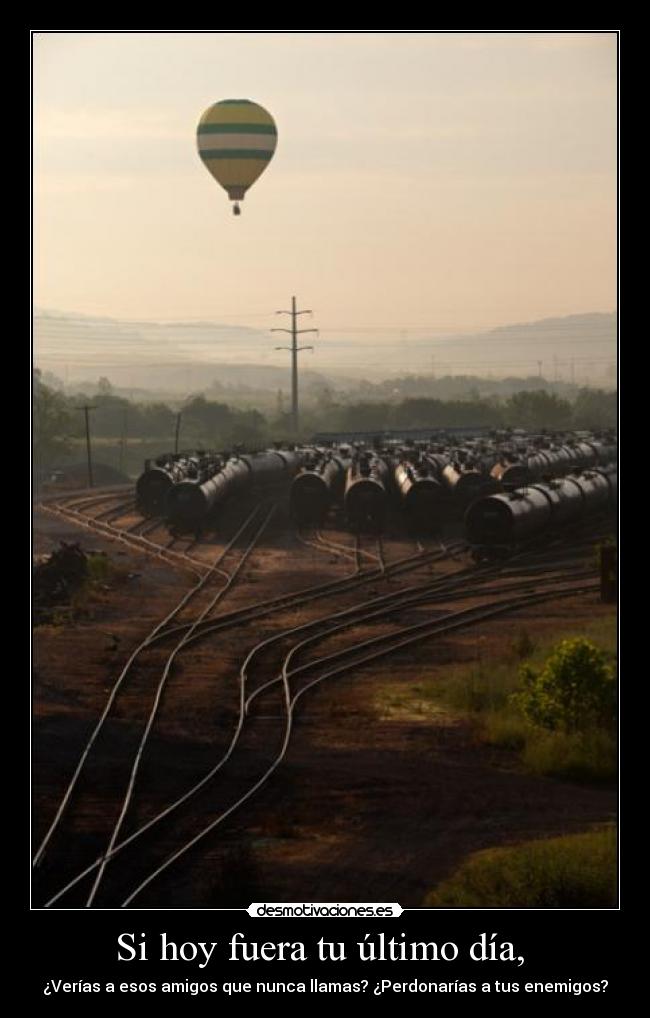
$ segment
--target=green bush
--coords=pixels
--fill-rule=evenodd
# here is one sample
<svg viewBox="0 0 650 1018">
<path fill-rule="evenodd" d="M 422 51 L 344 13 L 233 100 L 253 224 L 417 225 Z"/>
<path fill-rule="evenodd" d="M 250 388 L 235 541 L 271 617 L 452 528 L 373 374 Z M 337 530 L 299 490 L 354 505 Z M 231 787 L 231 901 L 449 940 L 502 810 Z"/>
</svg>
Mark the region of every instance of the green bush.
<svg viewBox="0 0 650 1018">
<path fill-rule="evenodd" d="M 594 725 L 607 729 L 614 725 L 616 714 L 616 685 L 614 669 L 608 654 L 583 637 L 562 640 L 550 655 L 541 671 L 537 672 L 529 665 L 522 666 L 520 673 L 524 689 L 510 697 L 511 701 L 531 723 L 546 729 L 573 732 L 584 730 Z"/>
<path fill-rule="evenodd" d="M 617 860 L 616 830 L 607 828 L 582 834 L 526 842 L 512 847 L 487 849 L 470 856 L 452 876 L 427 895 L 423 903 L 426 907 L 489 908 L 611 908 L 616 906 Z"/>
<path fill-rule="evenodd" d="M 104 582 L 110 578 L 113 570 L 113 566 L 107 554 L 103 552 L 92 552 L 87 554 L 87 570 L 88 578 L 93 582 L 99 583 Z"/>
</svg>

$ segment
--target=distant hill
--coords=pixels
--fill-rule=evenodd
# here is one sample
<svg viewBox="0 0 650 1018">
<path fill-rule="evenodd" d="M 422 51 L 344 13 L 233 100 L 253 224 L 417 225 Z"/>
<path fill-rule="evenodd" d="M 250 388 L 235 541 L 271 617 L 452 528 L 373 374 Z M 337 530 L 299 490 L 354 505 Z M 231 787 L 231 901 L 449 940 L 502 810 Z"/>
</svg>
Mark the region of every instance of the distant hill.
<svg viewBox="0 0 650 1018">
<path fill-rule="evenodd" d="M 36 309 L 34 329 L 36 365 L 59 376 L 67 384 L 104 375 L 119 387 L 145 388 L 181 393 L 212 388 L 287 389 L 289 384 L 289 355 L 275 351 L 275 338 L 267 330 L 207 321 L 149 322 L 123 320 Z M 305 386 L 331 384 L 342 390 L 355 385 L 362 379 L 377 381 L 383 378 L 410 373 L 443 375 L 525 376 L 538 375 L 579 383 L 612 384 L 615 374 L 616 348 L 616 314 L 594 312 L 501 326 L 486 332 L 440 338 L 405 330 L 398 339 L 385 333 L 345 336 L 324 331 L 316 342 L 316 352 L 302 355 L 302 381 Z"/>
<path fill-rule="evenodd" d="M 502 326 L 486 332 L 455 337 L 434 342 L 423 340 L 419 345 L 429 353 L 431 367 L 437 375 L 492 372 L 495 376 L 540 374 L 549 379 L 559 378 L 568 381 L 589 378 L 602 381 L 615 378 L 615 366 L 617 355 L 617 327 L 615 313 L 587 313 Z"/>
</svg>

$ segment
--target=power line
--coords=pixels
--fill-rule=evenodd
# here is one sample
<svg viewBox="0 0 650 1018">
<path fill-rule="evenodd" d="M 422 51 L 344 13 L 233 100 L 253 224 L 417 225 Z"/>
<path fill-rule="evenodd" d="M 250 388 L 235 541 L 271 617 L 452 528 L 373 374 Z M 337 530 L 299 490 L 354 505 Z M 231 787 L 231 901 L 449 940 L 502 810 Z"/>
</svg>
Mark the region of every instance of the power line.
<svg viewBox="0 0 650 1018">
<path fill-rule="evenodd" d="M 477 341 L 473 336 L 515 331 L 516 326 L 508 325 L 497 327 L 425 325 L 417 326 L 395 324 L 390 326 L 371 325 L 367 326 L 353 326 L 339 325 L 322 327 L 318 331 L 336 334 L 363 333 L 373 334 L 382 333 L 445 333 L 451 341 L 457 335 L 460 341 Z M 42 324 L 40 330 L 48 329 L 70 331 L 71 329 L 93 331 L 108 329 L 118 333 L 122 330 L 121 326 L 137 326 L 140 331 L 181 329 L 190 326 L 194 329 L 203 327 L 207 330 L 224 328 L 221 323 L 207 320 L 198 320 L 194 323 L 186 322 L 128 322 L 124 320 L 102 321 L 86 321 L 74 319 L 41 319 L 37 318 Z M 571 332 L 571 325 L 546 326 L 537 333 L 527 333 L 530 341 L 550 335 L 565 335 Z M 574 342 L 615 342 L 615 336 L 597 336 L 590 339 L 575 339 Z M 499 335 L 499 342 L 521 342 L 521 335 L 515 336 Z M 477 330 L 469 340 L 464 339 L 468 327 Z M 527 325 L 522 325 L 520 329 L 527 329 Z M 259 317 L 268 318 L 267 314 Z"/>
<path fill-rule="evenodd" d="M 482 368 L 509 367 L 528 367 L 532 369 L 537 363 L 537 361 L 486 361 L 482 362 L 472 361 L 437 361 L 438 368 L 451 367 Z"/>
</svg>

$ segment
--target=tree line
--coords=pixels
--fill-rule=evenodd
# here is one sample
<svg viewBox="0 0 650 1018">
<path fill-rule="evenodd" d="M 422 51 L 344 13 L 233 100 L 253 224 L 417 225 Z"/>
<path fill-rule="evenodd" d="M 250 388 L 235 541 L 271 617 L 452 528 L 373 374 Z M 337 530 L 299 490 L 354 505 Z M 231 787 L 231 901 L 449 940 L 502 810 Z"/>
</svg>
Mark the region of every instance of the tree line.
<svg viewBox="0 0 650 1018">
<path fill-rule="evenodd" d="M 201 395 L 192 395 L 177 409 L 163 402 L 141 403 L 116 395 L 105 386 L 88 398 L 82 394 L 71 397 L 45 384 L 37 370 L 34 377 L 33 422 L 34 451 L 37 464 L 47 467 L 68 456 L 85 434 L 84 415 L 78 408 L 87 403 L 92 405 L 91 422 L 93 438 L 116 442 L 132 439 L 159 441 L 161 451 L 173 447 L 177 412 L 181 413 L 181 448 L 199 447 L 227 449 L 235 445 L 262 446 L 271 441 L 294 438 L 290 416 L 284 413 L 264 414 L 255 409 L 239 409 Z M 617 393 L 607 390 L 582 388 L 573 402 L 542 389 L 519 391 L 506 398 L 496 397 L 447 400 L 422 397 L 405 399 L 400 402 L 361 401 L 348 403 L 332 398 L 326 406 L 310 407 L 302 412 L 300 440 L 306 441 L 317 431 L 386 430 L 401 428 L 436 428 L 467 426 L 503 428 L 514 427 L 529 430 L 599 429 L 615 427 L 617 422 Z"/>
</svg>

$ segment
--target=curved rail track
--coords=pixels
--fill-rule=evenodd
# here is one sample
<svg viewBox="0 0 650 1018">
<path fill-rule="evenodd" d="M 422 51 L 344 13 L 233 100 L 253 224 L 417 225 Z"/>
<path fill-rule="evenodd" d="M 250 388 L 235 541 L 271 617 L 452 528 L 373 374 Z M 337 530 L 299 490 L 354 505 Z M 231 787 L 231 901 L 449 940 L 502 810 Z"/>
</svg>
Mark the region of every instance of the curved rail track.
<svg viewBox="0 0 650 1018">
<path fill-rule="evenodd" d="M 284 631 L 257 643 L 246 657 L 239 673 L 239 715 L 231 741 L 224 755 L 206 774 L 179 798 L 122 841 L 118 840 L 121 824 L 129 804 L 134 782 L 129 785 L 128 796 L 104 854 L 59 890 L 47 903 L 48 908 L 91 873 L 98 871 L 87 905 L 91 905 L 108 862 L 125 848 L 189 801 L 214 778 L 232 756 L 244 727 L 251 703 L 272 687 L 282 684 L 285 719 L 284 737 L 280 752 L 262 776 L 229 808 L 179 848 L 141 882 L 122 904 L 127 905 L 159 875 L 255 794 L 279 766 L 288 748 L 296 704 L 307 690 L 328 678 L 361 666 L 434 634 L 474 623 L 528 604 L 593 589 L 595 581 L 586 582 L 584 568 L 569 588 L 559 588 L 557 576 L 545 581 L 549 589 L 539 580 L 524 580 L 507 588 L 485 586 L 489 580 L 505 571 L 509 563 L 470 567 L 445 577 L 382 595 Z M 360 622 L 390 615 L 417 604 L 490 596 L 500 593 L 502 599 L 455 612 L 436 612 L 438 617 L 362 642 L 289 670 L 293 658 L 308 647 Z M 341 590 L 342 586 L 352 589 L 382 574 L 381 567 L 361 576 L 357 574 L 242 609 L 215 619 L 196 619 L 190 627 L 181 625 L 161 634 L 159 626 L 150 637 L 183 634 L 171 658 L 183 647 L 234 624 L 250 620 L 299 601 L 303 603 Z M 252 661 L 263 648 L 312 630 L 310 635 L 293 643 L 284 657 L 279 674 L 248 693 L 248 672 Z M 383 568 L 396 572 L 400 566 L 422 564 L 422 560 L 458 553 L 459 547 L 453 546 L 448 550 L 409 557 Z M 315 677 L 298 690 L 291 690 L 289 683 L 294 676 L 332 662 L 337 666 Z M 541 568 L 546 572 L 555 565 L 547 561 Z M 566 568 L 572 559 L 560 564 L 557 569 Z M 150 719 L 152 725 L 159 696 Z"/>
<path fill-rule="evenodd" d="M 132 532 L 134 528 L 145 525 L 148 521 L 140 520 L 127 529 L 119 528 L 98 516 L 90 516 L 80 510 L 76 506 L 68 505 L 43 503 L 40 507 L 42 511 L 74 523 L 111 541 L 117 541 L 128 548 L 160 559 L 170 566 L 188 571 L 199 578 L 209 572 L 210 565 L 189 555 L 185 552 L 171 550 L 171 540 L 166 546 L 162 546 L 148 539 L 145 535 Z M 160 522 L 156 521 L 154 526 L 159 526 Z"/>
<path fill-rule="evenodd" d="M 61 821 L 70 801 L 82 770 L 112 708 L 116 698 L 133 664 L 142 652 L 150 647 L 157 637 L 170 635 L 165 629 L 200 591 L 204 589 L 213 576 L 220 575 L 225 581 L 200 612 L 192 621 L 182 626 L 179 641 L 169 657 L 155 695 L 153 706 L 147 722 L 130 777 L 127 792 L 127 809 L 141 756 L 155 718 L 161 696 L 175 657 L 179 650 L 229 590 L 253 550 L 275 511 L 274 505 L 267 512 L 264 506 L 259 506 L 252 511 L 213 563 L 190 590 L 186 592 L 177 604 L 150 632 L 131 654 L 113 685 L 101 714 L 84 748 L 52 822 L 34 857 L 34 867 L 40 864 L 51 840 Z M 252 538 L 245 548 L 235 568 L 229 574 L 219 567 L 240 538 L 251 525 L 259 524 L 259 516 L 263 516 L 262 523 L 256 527 Z"/>
<path fill-rule="evenodd" d="M 244 622 L 250 622 L 267 615 L 349 590 L 353 590 L 378 578 L 382 573 L 379 568 L 360 575 L 353 574 L 342 579 L 330 581 L 253 604 L 213 619 L 206 618 L 204 613 L 190 623 L 185 623 L 169 628 L 169 624 L 206 581 L 207 577 L 203 577 L 181 600 L 174 610 L 167 615 L 133 651 L 113 686 L 98 722 L 83 752 L 53 821 L 34 859 L 34 866 L 39 865 L 43 858 L 47 847 L 69 803 L 76 784 L 92 747 L 134 662 L 141 652 L 154 644 L 174 636 L 180 641 L 170 656 L 174 659 L 177 652 L 185 645 Z M 444 548 L 423 555 L 409 556 L 394 562 L 388 567 L 393 576 L 448 557 L 448 550 Z M 156 710 L 161 698 L 157 696 L 154 706 Z M 107 853 L 107 858 L 114 854 L 112 846 Z M 456 551 L 459 544 L 451 546 Z M 231 543 L 238 538 L 239 531 Z"/>
<path fill-rule="evenodd" d="M 354 546 L 350 545 L 343 545 L 325 537 L 320 529 L 315 529 L 312 535 L 308 536 L 300 530 L 297 531 L 297 539 L 304 545 L 323 552 L 346 558 L 354 563 L 356 574 L 363 572 L 364 565 L 363 561 L 364 557 L 369 560 L 383 566 L 383 556 L 380 538 L 378 542 L 379 554 L 362 548 L 360 535 L 356 535 Z"/>
<path fill-rule="evenodd" d="M 371 663 L 404 647 L 442 633 L 470 625 L 519 608 L 547 600 L 592 590 L 598 585 L 595 580 L 590 583 L 583 582 L 567 588 L 559 588 L 554 584 L 553 590 L 542 593 L 531 593 L 454 613 L 445 614 L 443 618 L 402 628 L 397 632 L 372 638 L 340 651 L 322 657 L 291 670 L 288 666 L 295 652 L 311 641 L 303 641 L 287 654 L 283 663 L 281 675 L 268 686 L 281 682 L 285 714 L 284 734 L 279 752 L 259 778 L 229 807 L 221 812 L 189 840 L 184 843 L 141 881 L 122 903 L 120 907 L 127 907 L 157 878 L 247 802 L 265 785 L 283 761 L 289 748 L 296 705 L 305 693 L 327 679 Z M 336 662 L 335 668 L 328 668 L 294 692 L 291 688 L 291 680 L 300 673 Z M 183 801 L 187 801 L 202 785 L 198 784 L 186 794 Z M 218 765 L 220 769 L 231 755 L 231 750 Z"/>
</svg>

